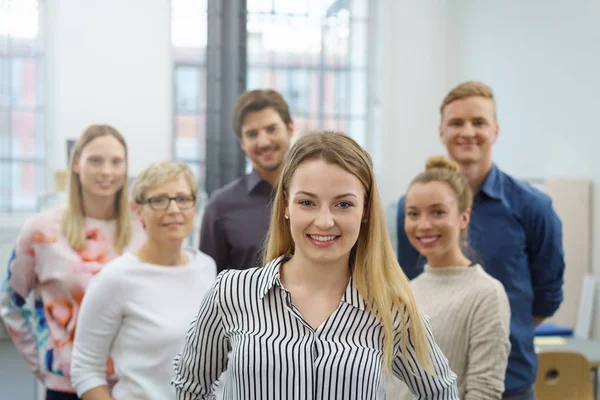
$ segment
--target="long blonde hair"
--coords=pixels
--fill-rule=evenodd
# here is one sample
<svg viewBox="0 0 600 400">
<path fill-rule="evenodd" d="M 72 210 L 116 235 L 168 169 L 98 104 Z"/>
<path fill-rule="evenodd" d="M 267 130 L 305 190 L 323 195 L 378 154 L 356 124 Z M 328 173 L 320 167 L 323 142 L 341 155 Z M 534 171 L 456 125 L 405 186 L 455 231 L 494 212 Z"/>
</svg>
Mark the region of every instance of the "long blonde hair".
<svg viewBox="0 0 600 400">
<path fill-rule="evenodd" d="M 73 149 L 70 160 L 67 206 L 61 221 L 61 230 L 71 247 L 78 251 L 85 249 L 86 245 L 86 236 L 84 224 L 84 216 L 81 180 L 74 170 L 74 163 L 78 161 L 85 146 L 96 138 L 108 135 L 112 136 L 122 144 L 125 150 L 126 162 L 127 164 L 127 146 L 124 137 L 114 128 L 108 125 L 90 125 L 78 139 Z M 127 178 L 126 172 L 124 184 L 116 194 L 115 200 L 116 230 L 114 240 L 114 247 L 117 252 L 121 252 L 128 244 L 132 235 L 132 214 L 130 208 L 130 203 Z"/>
<path fill-rule="evenodd" d="M 282 255 L 294 255 L 295 247 L 289 227 L 284 217 L 285 209 L 284 192 L 288 190 L 294 173 L 300 164 L 308 160 L 320 159 L 340 167 L 358 178 L 365 191 L 365 223 L 362 224 L 358 239 L 351 252 L 350 266 L 354 283 L 361 295 L 366 301 L 370 311 L 380 319 L 384 328 L 384 345 L 383 354 L 385 367 L 391 368 L 393 357 L 393 345 L 395 336 L 393 314 L 395 308 L 400 315 L 402 323 L 406 321 L 406 316 L 410 321 L 410 330 L 403 323 L 401 334 L 401 346 L 402 354 L 405 358 L 409 332 L 411 341 L 414 345 L 418 360 L 425 369 L 432 374 L 430 354 L 424 324 L 408 281 L 398 263 L 388 234 L 382 207 L 377 188 L 371 159 L 368 153 L 348 136 L 340 132 L 317 132 L 302 135 L 294 144 L 287 155 L 282 172 L 277 183 L 270 224 L 263 260 L 270 261 Z"/>
</svg>

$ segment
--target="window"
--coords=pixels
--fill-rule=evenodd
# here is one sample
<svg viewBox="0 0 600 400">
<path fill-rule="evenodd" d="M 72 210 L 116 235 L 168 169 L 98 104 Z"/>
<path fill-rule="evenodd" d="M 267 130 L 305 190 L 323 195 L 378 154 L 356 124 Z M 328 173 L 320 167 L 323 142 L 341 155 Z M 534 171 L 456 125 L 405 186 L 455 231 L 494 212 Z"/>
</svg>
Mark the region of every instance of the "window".
<svg viewBox="0 0 600 400">
<path fill-rule="evenodd" d="M 247 0 L 248 62 L 247 89 L 272 88 L 281 92 L 290 106 L 297 132 L 318 129 L 333 129 L 347 132 L 364 147 L 367 143 L 367 123 L 368 107 L 367 88 L 368 72 L 367 68 L 368 14 L 368 0 Z"/>
<path fill-rule="evenodd" d="M 44 86 L 44 71 L 42 17 L 42 11 L 37 0 L 22 0 L 16 1 L 0 0 L 0 212 L 35 211 L 38 207 L 38 196 L 43 194 L 45 177 Z"/>
<path fill-rule="evenodd" d="M 207 17 L 207 0 L 171 0 L 171 42 L 173 54 L 174 110 L 174 158 L 188 164 L 195 174 L 199 181 L 199 191 L 203 194 L 206 175 L 205 165 L 206 145 L 206 73 Z"/>
</svg>

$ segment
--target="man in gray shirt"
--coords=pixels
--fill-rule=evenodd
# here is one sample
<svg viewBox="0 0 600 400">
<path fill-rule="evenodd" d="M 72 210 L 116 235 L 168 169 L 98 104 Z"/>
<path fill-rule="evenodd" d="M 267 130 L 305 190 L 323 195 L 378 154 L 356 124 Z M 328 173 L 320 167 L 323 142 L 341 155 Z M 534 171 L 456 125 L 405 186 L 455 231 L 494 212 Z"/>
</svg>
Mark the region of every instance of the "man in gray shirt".
<svg viewBox="0 0 600 400">
<path fill-rule="evenodd" d="M 284 155 L 290 146 L 294 128 L 287 103 L 279 93 L 273 90 L 255 90 L 244 93 L 239 97 L 234 110 L 233 127 L 242 149 L 253 164 L 252 172 L 230 183 L 213 193 L 205 208 L 200 233 L 200 250 L 209 255 L 215 260 L 218 272 L 228 269 L 245 269 L 257 266 L 260 262 L 262 245 L 268 229 L 270 214 L 270 204 L 273 194 L 273 187 L 282 169 Z"/>
</svg>

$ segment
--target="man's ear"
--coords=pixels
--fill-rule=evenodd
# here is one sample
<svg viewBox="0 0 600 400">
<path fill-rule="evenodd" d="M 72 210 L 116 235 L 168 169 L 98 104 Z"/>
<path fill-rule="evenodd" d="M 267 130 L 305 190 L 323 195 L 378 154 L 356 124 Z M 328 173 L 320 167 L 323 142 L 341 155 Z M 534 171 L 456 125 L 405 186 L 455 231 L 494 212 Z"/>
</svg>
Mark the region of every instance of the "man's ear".
<svg viewBox="0 0 600 400">
<path fill-rule="evenodd" d="M 494 134 L 493 143 L 497 143 L 496 142 L 499 136 L 500 127 L 498 123 L 496 121 L 495 126 L 495 130 Z"/>
<path fill-rule="evenodd" d="M 287 126 L 288 130 L 288 134 L 290 138 L 294 136 L 294 132 L 295 126 L 293 121 L 291 121 Z"/>
</svg>

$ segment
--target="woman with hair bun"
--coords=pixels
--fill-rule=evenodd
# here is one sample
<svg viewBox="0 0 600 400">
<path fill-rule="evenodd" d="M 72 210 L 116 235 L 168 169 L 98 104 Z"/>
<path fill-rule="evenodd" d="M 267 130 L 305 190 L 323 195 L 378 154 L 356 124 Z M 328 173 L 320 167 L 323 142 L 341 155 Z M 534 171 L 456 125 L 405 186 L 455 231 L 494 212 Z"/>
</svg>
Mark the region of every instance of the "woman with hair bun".
<svg viewBox="0 0 600 400">
<path fill-rule="evenodd" d="M 457 376 L 460 398 L 465 400 L 484 399 L 501 399 L 504 391 L 504 379 L 510 347 L 509 336 L 510 309 L 507 296 L 501 283 L 486 273 L 482 266 L 472 261 L 468 256 L 472 253 L 468 245 L 468 228 L 473 197 L 468 181 L 458 172 L 458 166 L 454 161 L 435 155 L 427 160 L 426 169 L 412 180 L 406 195 L 404 229 L 412 245 L 427 261 L 424 272 L 411 281 L 411 287 L 421 310 L 430 317 L 433 331 L 436 340 Z M 410 393 L 403 387 L 401 399 L 411 399 Z"/>
</svg>

